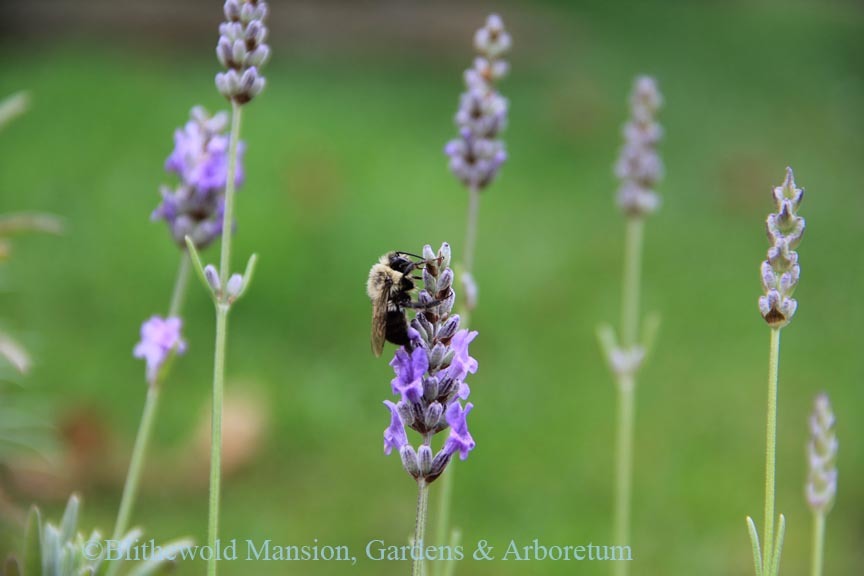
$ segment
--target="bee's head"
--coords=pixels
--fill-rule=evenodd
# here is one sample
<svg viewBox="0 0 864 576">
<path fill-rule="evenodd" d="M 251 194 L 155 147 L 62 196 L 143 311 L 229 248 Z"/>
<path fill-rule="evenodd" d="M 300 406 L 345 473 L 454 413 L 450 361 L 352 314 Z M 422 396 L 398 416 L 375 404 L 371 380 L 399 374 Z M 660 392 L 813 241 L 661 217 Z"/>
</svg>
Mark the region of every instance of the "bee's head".
<svg viewBox="0 0 864 576">
<path fill-rule="evenodd" d="M 393 252 L 388 255 L 388 264 L 392 269 L 404 274 L 415 268 L 416 264 L 405 255 L 398 252 Z"/>
</svg>

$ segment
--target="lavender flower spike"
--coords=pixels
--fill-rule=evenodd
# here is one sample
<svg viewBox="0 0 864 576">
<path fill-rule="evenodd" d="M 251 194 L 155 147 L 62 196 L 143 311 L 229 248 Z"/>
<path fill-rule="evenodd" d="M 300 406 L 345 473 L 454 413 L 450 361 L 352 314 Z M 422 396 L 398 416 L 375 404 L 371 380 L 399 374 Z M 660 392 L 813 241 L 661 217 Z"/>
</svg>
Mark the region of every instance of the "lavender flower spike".
<svg viewBox="0 0 864 576">
<path fill-rule="evenodd" d="M 424 289 L 418 294 L 418 302 L 428 304 L 428 308 L 420 310 L 410 324 L 411 344 L 397 349 L 392 364 L 396 376 L 391 383 L 393 394 L 401 397 L 397 403 L 385 402 L 391 412 L 391 423 L 384 433 L 386 453 L 398 448 L 405 470 L 417 481 L 427 485 L 440 477 L 456 452 L 464 460 L 476 445 L 467 427 L 466 417 L 473 407 L 469 402 L 463 409 L 461 401 L 466 400 L 471 392 L 464 380 L 468 375 L 477 372 L 478 363 L 469 353 L 469 345 L 478 333 L 459 329 L 460 317 L 451 313 L 455 302 L 455 293 L 451 287 L 455 277 L 450 267 L 450 246 L 444 243 L 437 254 L 427 244 L 421 253 L 427 262 L 423 270 Z M 450 428 L 450 433 L 441 450 L 433 454 L 431 448 L 432 437 Z M 420 434 L 423 440 L 421 446 L 416 450 L 408 444 L 406 428 L 411 428 Z"/>
<path fill-rule="evenodd" d="M 220 36 L 216 51 L 218 59 L 228 71 L 218 73 L 215 80 L 218 90 L 228 99 L 240 105 L 248 103 L 256 96 L 261 93 L 265 85 L 265 79 L 260 73 L 260 69 L 269 59 L 270 49 L 266 42 L 268 31 L 265 22 L 268 12 L 268 4 L 263 0 L 226 0 L 224 7 L 226 21 L 220 25 Z"/>
<path fill-rule="evenodd" d="M 173 351 L 182 355 L 186 349 L 186 343 L 181 337 L 182 320 L 177 317 L 163 318 L 159 316 L 153 316 L 142 324 L 140 334 L 142 339 L 135 347 L 133 353 L 134 357 L 146 360 L 146 375 L 149 385 L 155 385 L 160 370 Z"/>
<path fill-rule="evenodd" d="M 175 147 L 165 163 L 166 171 L 176 174 L 181 181 L 175 189 L 164 185 L 161 190 L 162 201 L 152 214 L 152 220 L 164 220 L 168 225 L 172 238 L 178 246 L 185 249 L 185 237 L 189 235 L 197 249 L 203 249 L 221 235 L 223 222 L 225 189 L 227 181 L 229 137 L 225 134 L 228 118 L 224 111 L 211 116 L 201 107 L 194 107 L 190 114 L 190 119 L 183 128 L 176 130 L 174 137 Z M 243 181 L 242 154 L 244 147 L 241 141 L 238 145 L 238 158 L 235 185 L 240 186 Z"/>
<path fill-rule="evenodd" d="M 653 78 L 646 76 L 636 78 L 631 96 L 631 118 L 623 128 L 624 142 L 614 172 L 621 182 L 618 192 L 617 201 L 620 208 L 627 216 L 640 217 L 653 213 L 659 206 L 660 201 L 654 189 L 663 174 L 663 163 L 656 149 L 657 144 L 662 136 L 662 129 L 655 119 L 656 114 L 662 104 L 662 97 Z"/>
<path fill-rule="evenodd" d="M 772 328 L 782 328 L 790 322 L 797 309 L 797 301 L 791 297 L 800 278 L 800 268 L 798 264 L 798 255 L 795 249 L 801 241 L 805 228 L 805 220 L 796 213 L 803 199 L 804 190 L 796 186 L 792 169 L 788 167 L 783 185 L 774 188 L 773 195 L 778 212 L 769 214 L 766 223 L 768 237 L 772 244 L 768 251 L 767 258 L 761 265 L 761 275 L 764 295 L 759 297 L 759 306 L 762 316 Z"/>
<path fill-rule="evenodd" d="M 450 169 L 465 186 L 477 190 L 483 189 L 493 181 L 507 157 L 504 144 L 500 137 L 507 124 L 508 101 L 499 94 L 496 88 L 496 82 L 504 77 L 509 69 L 508 63 L 500 58 L 511 48 L 511 38 L 498 15 L 492 14 L 487 20 L 485 26 L 476 32 L 474 41 L 478 56 L 464 75 L 466 90 L 462 93 L 455 121 L 459 130 L 459 137 L 447 143 L 445 153 L 449 158 Z"/>
<path fill-rule="evenodd" d="M 838 442 L 835 431 L 835 417 L 828 396 L 824 393 L 817 396 L 814 405 L 814 409 L 810 419 L 811 438 L 808 447 L 809 472 L 806 490 L 807 500 L 810 507 L 816 514 L 826 514 L 832 507 L 837 492 L 837 475 L 836 460 L 838 449 Z"/>
</svg>

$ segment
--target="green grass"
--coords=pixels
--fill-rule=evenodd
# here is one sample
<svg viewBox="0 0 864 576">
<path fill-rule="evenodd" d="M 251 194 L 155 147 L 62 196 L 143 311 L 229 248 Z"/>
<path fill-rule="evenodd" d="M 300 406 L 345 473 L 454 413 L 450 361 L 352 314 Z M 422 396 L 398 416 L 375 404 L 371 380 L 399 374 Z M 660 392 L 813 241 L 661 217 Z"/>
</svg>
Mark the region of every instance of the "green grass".
<svg viewBox="0 0 864 576">
<path fill-rule="evenodd" d="M 454 517 L 469 543 L 486 538 L 501 551 L 510 538 L 554 544 L 608 543 L 611 533 L 614 389 L 594 337 L 597 323 L 617 320 L 624 223 L 614 208 L 612 168 L 633 74 L 654 73 L 665 95 L 663 208 L 647 225 L 643 307 L 664 317 L 657 348 L 638 387 L 633 549 L 635 574 L 750 574 L 752 561 L 743 518 L 761 518 L 768 330 L 757 313 L 758 266 L 767 247 L 762 224 L 787 163 L 809 193 L 800 211 L 810 226 L 800 249 L 802 268 L 798 316 L 784 333 L 780 373 L 778 507 L 788 518 L 783 574 L 804 575 L 808 566 L 810 517 L 804 501 L 806 420 L 815 392 L 828 390 L 838 415 L 840 483 L 836 510 L 829 516 L 826 573 L 852 574 L 864 563 L 860 549 L 864 467 L 860 343 L 862 270 L 855 242 L 861 242 L 864 77 L 860 65 L 862 13 L 850 4 L 741 5 L 678 3 L 623 10 L 537 6 L 534 20 L 511 22 L 515 37 L 512 76 L 501 87 L 512 103 L 508 162 L 499 181 L 482 198 L 476 274 L 481 301 L 472 321 L 480 333 L 473 350 L 481 369 L 472 380 L 472 430 L 478 448 L 458 470 Z M 250 470 L 224 480 L 223 538 L 350 544 L 358 554 L 373 537 L 401 545 L 412 528 L 415 488 L 395 458 L 380 453 L 391 369 L 368 352 L 369 305 L 363 287 L 368 268 L 382 252 L 450 241 L 458 259 L 467 196 L 447 171 L 443 152 L 469 52 L 450 49 L 439 59 L 420 53 L 299 59 L 276 42 L 268 90 L 244 115 L 248 181 L 237 198 L 236 268 L 255 250 L 261 257 L 254 287 L 231 316 L 228 391 L 252 385 L 266 394 L 271 426 L 264 453 Z M 0 94 L 28 88 L 34 109 L 0 135 L 0 213 L 24 208 L 55 212 L 68 220 L 66 237 L 22 239 L 4 273 L 14 291 L 0 299 L 6 324 L 24 333 L 38 360 L 28 388 L 63 411 L 90 405 L 108 420 L 123 460 L 131 447 L 145 392 L 142 363 L 130 357 L 141 320 L 167 308 L 177 255 L 161 224 L 149 222 L 173 131 L 194 103 L 222 107 L 212 83 L 211 50 L 112 53 L 96 44 L 70 43 L 0 54 Z M 206 472 L 195 489 L 176 486 L 168 456 L 185 440 L 209 400 L 213 330 L 212 308 L 202 288 L 192 283 L 185 334 L 190 346 L 165 388 L 150 469 L 134 519 L 160 539 L 188 534 L 206 542 Z M 459 574 L 607 574 L 606 564 L 465 562 Z M 119 501 L 121 486 L 85 488 L 84 521 L 109 529 Z M 325 564 L 224 564 L 222 574 L 332 574 L 350 568 Z M 353 571 L 364 574 L 404 574 L 408 564 L 364 562 Z"/>
</svg>

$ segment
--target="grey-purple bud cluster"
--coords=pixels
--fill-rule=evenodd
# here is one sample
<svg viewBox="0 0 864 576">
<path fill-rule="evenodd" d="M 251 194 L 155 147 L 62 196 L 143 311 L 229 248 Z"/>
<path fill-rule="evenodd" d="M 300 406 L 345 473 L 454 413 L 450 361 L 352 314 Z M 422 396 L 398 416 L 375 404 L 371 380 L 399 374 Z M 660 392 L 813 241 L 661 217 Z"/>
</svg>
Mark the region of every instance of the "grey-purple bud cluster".
<svg viewBox="0 0 864 576">
<path fill-rule="evenodd" d="M 620 181 L 617 197 L 617 202 L 621 210 L 628 216 L 641 217 L 652 213 L 659 207 L 660 201 L 655 188 L 663 174 L 663 164 L 657 149 L 657 145 L 662 136 L 662 128 L 656 120 L 656 115 L 662 104 L 662 97 L 653 78 L 648 76 L 641 76 L 636 78 L 630 100 L 631 116 L 623 129 L 624 142 L 615 167 L 615 174 Z"/>
<path fill-rule="evenodd" d="M 809 505 L 814 512 L 824 514 L 828 512 L 833 504 L 837 489 L 837 475 L 836 460 L 838 449 L 838 442 L 835 432 L 835 419 L 828 396 L 823 393 L 816 397 L 813 411 L 810 417 L 810 440 L 808 446 L 808 458 L 809 462 L 808 479 L 806 487 L 806 496 Z"/>
<path fill-rule="evenodd" d="M 224 7 L 226 21 L 220 25 L 220 36 L 216 50 L 219 61 L 228 71 L 216 74 L 216 87 L 225 97 L 239 104 L 246 104 L 261 92 L 265 85 L 265 78 L 260 74 L 260 70 L 269 59 L 270 49 L 266 42 L 268 31 L 265 22 L 268 12 L 268 4 L 263 0 L 226 0 Z"/>
<path fill-rule="evenodd" d="M 494 179 L 507 156 L 504 144 L 500 137 L 507 124 L 508 102 L 497 90 L 496 83 L 508 73 L 509 64 L 500 58 L 511 48 L 511 37 L 504 27 L 501 18 L 496 14 L 489 16 L 484 26 L 476 32 L 474 42 L 478 55 L 473 64 L 464 74 L 466 89 L 460 97 L 459 107 L 455 117 L 455 122 L 459 129 L 459 137 L 448 142 L 445 148 L 451 171 L 466 186 L 480 190 L 489 185 Z"/>
<path fill-rule="evenodd" d="M 797 309 L 797 302 L 792 296 L 799 280 L 800 270 L 796 249 L 802 238 L 805 228 L 805 220 L 796 213 L 803 199 L 804 191 L 796 186 L 792 169 L 787 167 L 786 177 L 782 185 L 773 189 L 773 196 L 778 211 L 769 215 L 766 222 L 767 234 L 771 244 L 767 254 L 767 259 L 761 264 L 761 280 L 764 293 L 759 299 L 759 308 L 763 317 L 772 328 L 782 328 L 790 322 Z"/>
<path fill-rule="evenodd" d="M 476 445 L 467 427 L 466 415 L 473 409 L 472 403 L 461 404 L 471 393 L 464 379 L 477 370 L 477 362 L 469 353 L 469 345 L 478 333 L 459 328 L 459 315 L 451 315 L 455 297 L 453 287 L 454 275 L 450 267 L 451 255 L 449 245 L 445 243 L 436 254 L 429 245 L 424 247 L 423 287 L 418 296 L 418 302 L 430 305 L 417 313 L 410 325 L 410 344 L 398 349 L 391 363 L 396 376 L 391 382 L 392 393 L 402 396 L 398 402 L 384 401 L 391 412 L 391 424 L 384 432 L 385 452 L 389 454 L 394 449 L 398 449 L 405 471 L 414 478 L 430 483 L 443 473 L 454 454 L 458 453 L 463 460 Z M 450 433 L 439 452 L 434 453 L 431 447 L 432 437 L 449 429 Z M 409 443 L 406 432 L 407 427 L 422 435 L 423 443 L 416 449 Z"/>
</svg>

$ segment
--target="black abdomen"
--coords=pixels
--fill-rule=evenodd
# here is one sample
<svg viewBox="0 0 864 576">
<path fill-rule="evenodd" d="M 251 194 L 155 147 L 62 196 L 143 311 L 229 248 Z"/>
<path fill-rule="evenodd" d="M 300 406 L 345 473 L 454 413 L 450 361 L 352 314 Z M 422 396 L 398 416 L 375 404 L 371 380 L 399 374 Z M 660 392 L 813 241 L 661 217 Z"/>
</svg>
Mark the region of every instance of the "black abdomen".
<svg viewBox="0 0 864 576">
<path fill-rule="evenodd" d="M 408 325 L 406 316 L 404 310 L 391 310 L 387 312 L 385 339 L 390 342 L 398 346 L 403 346 L 409 344 L 410 340 L 408 334 Z"/>
</svg>

